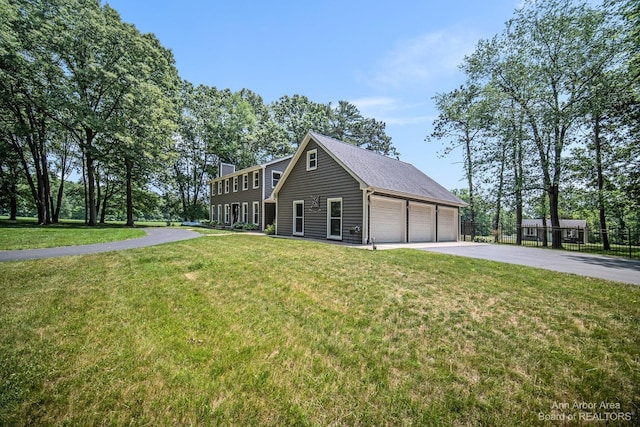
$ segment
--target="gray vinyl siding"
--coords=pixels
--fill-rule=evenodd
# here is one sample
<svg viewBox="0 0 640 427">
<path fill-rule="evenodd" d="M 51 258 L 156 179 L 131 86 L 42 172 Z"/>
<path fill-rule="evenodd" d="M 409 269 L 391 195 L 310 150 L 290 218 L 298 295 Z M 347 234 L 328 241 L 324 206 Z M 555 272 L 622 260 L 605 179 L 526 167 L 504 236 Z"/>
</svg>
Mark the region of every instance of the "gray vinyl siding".
<svg viewBox="0 0 640 427">
<path fill-rule="evenodd" d="M 248 203 L 248 222 L 252 223 L 253 219 L 253 202 L 259 202 L 261 211 L 263 209 L 262 190 L 262 185 L 255 189 L 253 187 L 253 172 L 249 171 L 249 186 L 248 190 L 243 190 L 242 181 L 244 173 L 238 175 L 239 184 L 237 192 L 233 192 L 233 177 L 237 174 L 229 175 L 213 181 L 213 187 L 216 193 L 211 195 L 211 204 L 215 206 L 214 212 L 217 216 L 217 206 L 222 204 L 222 218 L 214 220 L 224 221 L 224 205 L 238 203 L 240 207 L 239 221 L 242 222 L 242 203 Z M 224 180 L 230 179 L 230 192 L 224 195 Z M 223 180 L 223 194 L 217 195 L 217 181 Z M 260 215 L 258 227 L 262 230 L 261 217 L 262 211 Z"/>
<path fill-rule="evenodd" d="M 362 217 L 363 193 L 360 189 L 359 183 L 328 154 L 313 141 L 310 141 L 281 188 L 277 198 L 278 210 L 277 228 L 279 235 L 289 236 L 293 235 L 293 201 L 304 200 L 304 237 L 319 239 L 327 239 L 327 199 L 336 198 L 342 198 L 342 237 L 344 242 L 358 244 L 362 243 L 362 233 L 351 234 L 350 228 L 358 226 L 362 229 Z M 306 171 L 307 151 L 317 149 L 317 169 L 312 171 Z M 320 211 L 312 211 L 312 196 L 319 196 Z"/>
<path fill-rule="evenodd" d="M 265 200 L 271 197 L 274 188 L 272 185 L 272 171 L 280 171 L 283 175 L 285 171 L 291 160 L 291 158 L 287 158 L 272 164 L 267 165 L 264 169 L 265 183 Z"/>
</svg>

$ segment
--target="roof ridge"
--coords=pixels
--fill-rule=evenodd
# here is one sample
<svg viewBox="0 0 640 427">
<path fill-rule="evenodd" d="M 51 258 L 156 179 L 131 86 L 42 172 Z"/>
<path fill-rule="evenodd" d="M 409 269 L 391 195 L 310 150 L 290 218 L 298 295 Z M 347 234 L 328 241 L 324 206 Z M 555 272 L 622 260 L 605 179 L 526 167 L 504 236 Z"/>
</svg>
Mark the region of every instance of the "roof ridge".
<svg viewBox="0 0 640 427">
<path fill-rule="evenodd" d="M 334 142 L 342 144 L 346 146 L 365 151 L 365 152 L 373 154 L 388 159 L 409 165 L 415 167 L 414 165 L 410 163 L 400 159 L 391 157 L 387 155 L 356 145 L 343 141 L 333 137 L 318 133 L 319 132 L 310 131 L 309 133 L 315 136 L 315 137 L 319 137 L 332 140 Z"/>
</svg>

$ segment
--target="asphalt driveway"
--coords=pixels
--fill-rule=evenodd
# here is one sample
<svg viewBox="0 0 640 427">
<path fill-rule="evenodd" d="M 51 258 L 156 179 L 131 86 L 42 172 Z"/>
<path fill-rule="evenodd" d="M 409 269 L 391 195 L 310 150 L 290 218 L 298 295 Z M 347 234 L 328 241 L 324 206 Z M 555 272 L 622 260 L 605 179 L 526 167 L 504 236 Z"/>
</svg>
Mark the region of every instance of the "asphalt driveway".
<svg viewBox="0 0 640 427">
<path fill-rule="evenodd" d="M 166 243 L 202 237 L 203 235 L 192 230 L 180 228 L 168 228 L 161 227 L 157 228 L 144 228 L 143 230 L 148 234 L 144 237 L 126 240 L 105 243 L 51 248 L 19 250 L 9 251 L 0 251 L 0 261 L 10 261 L 49 258 L 55 257 L 79 255 L 115 251 L 151 246 Z"/>
<path fill-rule="evenodd" d="M 393 245 L 378 244 L 378 249 L 391 249 L 399 247 L 407 247 L 434 252 L 489 260 L 534 267 L 615 281 L 640 285 L 640 261 L 622 258 L 617 258 L 586 253 L 509 245 L 488 244 L 465 242 L 445 243 Z"/>
</svg>

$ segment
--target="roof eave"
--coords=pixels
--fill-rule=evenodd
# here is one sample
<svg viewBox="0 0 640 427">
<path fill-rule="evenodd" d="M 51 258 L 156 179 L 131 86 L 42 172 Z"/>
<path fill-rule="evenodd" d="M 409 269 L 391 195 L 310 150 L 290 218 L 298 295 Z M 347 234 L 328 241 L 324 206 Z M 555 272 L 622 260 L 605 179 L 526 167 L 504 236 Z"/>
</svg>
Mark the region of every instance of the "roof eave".
<svg viewBox="0 0 640 427">
<path fill-rule="evenodd" d="M 435 198 L 426 196 L 403 192 L 392 190 L 387 189 L 379 187 L 369 187 L 366 189 L 374 193 L 386 194 L 400 197 L 404 198 L 408 198 L 444 205 L 460 207 L 465 207 L 469 205 L 465 202 L 461 201 L 448 200 Z"/>
</svg>

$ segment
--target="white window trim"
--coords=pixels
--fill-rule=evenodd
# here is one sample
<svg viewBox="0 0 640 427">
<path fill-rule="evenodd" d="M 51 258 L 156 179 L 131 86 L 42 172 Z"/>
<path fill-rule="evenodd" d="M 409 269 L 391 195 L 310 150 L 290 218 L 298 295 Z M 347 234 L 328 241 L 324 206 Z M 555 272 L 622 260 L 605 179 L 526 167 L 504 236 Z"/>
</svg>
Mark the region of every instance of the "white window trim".
<svg viewBox="0 0 640 427">
<path fill-rule="evenodd" d="M 248 190 L 249 188 L 249 176 L 248 174 L 244 174 L 243 177 L 243 191 Z"/>
<path fill-rule="evenodd" d="M 218 205 L 217 206 L 217 216 L 216 220 L 219 222 L 222 222 L 222 205 L 220 204 Z"/>
<path fill-rule="evenodd" d="M 241 223 L 248 223 L 249 221 L 249 215 L 248 202 L 243 202 L 242 205 L 242 213 L 241 211 L 242 219 Z"/>
<path fill-rule="evenodd" d="M 229 204 L 225 204 L 224 207 L 224 223 L 228 225 L 229 224 L 230 224 L 229 220 L 230 214 L 230 206 Z"/>
<path fill-rule="evenodd" d="M 226 179 L 225 182 L 225 194 L 228 194 L 229 192 L 230 186 L 229 179 Z"/>
<path fill-rule="evenodd" d="M 234 176 L 233 179 L 233 192 L 238 192 L 238 176 Z"/>
<path fill-rule="evenodd" d="M 252 204 L 253 214 L 253 224 L 258 225 L 260 220 L 260 205 L 258 201 L 254 201 Z"/>
<path fill-rule="evenodd" d="M 259 171 L 254 171 L 253 174 L 253 188 L 255 189 L 259 188 L 260 181 L 259 176 Z"/>
<path fill-rule="evenodd" d="M 306 170 L 309 171 L 316 170 L 318 165 L 318 160 L 317 149 L 312 149 L 314 150 L 308 150 L 306 154 L 307 154 L 306 159 Z M 315 154 L 315 164 L 314 166 L 310 166 L 310 158 L 312 154 Z"/>
<path fill-rule="evenodd" d="M 293 225 L 292 234 L 295 236 L 304 236 L 304 200 L 296 200 L 294 201 L 293 202 Z M 298 204 L 302 205 L 302 230 L 300 231 L 296 231 L 296 207 Z"/>
<path fill-rule="evenodd" d="M 275 173 L 280 174 L 280 177 L 278 180 L 279 183 L 279 180 L 282 179 L 282 172 L 280 171 L 275 170 L 271 171 L 271 174 L 272 188 L 274 188 L 276 187 L 278 183 L 276 183 L 274 185 L 273 179 L 274 181 L 274 175 Z"/>
<path fill-rule="evenodd" d="M 336 240 L 343 240 L 342 232 L 343 226 L 342 228 L 343 222 L 343 198 L 328 198 L 327 201 L 327 239 Z M 340 235 L 338 236 L 331 235 L 331 219 L 335 217 L 331 217 L 331 202 L 340 202 L 340 215 L 339 220 L 340 218 Z"/>
<path fill-rule="evenodd" d="M 218 195 L 222 195 L 223 193 L 223 185 L 222 180 L 220 181 L 218 181 L 217 184 Z"/>
</svg>

